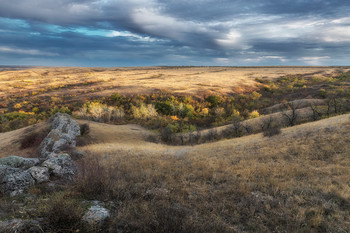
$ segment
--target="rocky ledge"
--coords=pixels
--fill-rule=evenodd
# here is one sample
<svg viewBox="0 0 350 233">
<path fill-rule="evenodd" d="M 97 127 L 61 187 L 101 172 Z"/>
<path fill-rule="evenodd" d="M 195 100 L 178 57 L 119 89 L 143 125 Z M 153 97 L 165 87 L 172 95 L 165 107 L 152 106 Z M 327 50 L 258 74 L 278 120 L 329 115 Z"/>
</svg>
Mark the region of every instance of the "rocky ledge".
<svg viewBox="0 0 350 233">
<path fill-rule="evenodd" d="M 17 156 L 10 156 L 0 159 L 0 192 L 7 195 L 14 196 L 22 193 L 30 187 L 38 183 L 49 182 L 57 179 L 70 181 L 74 180 L 77 173 L 77 166 L 68 153 L 64 153 L 63 151 L 68 148 L 75 148 L 76 144 L 76 137 L 80 135 L 80 128 L 78 123 L 67 114 L 57 113 L 51 119 L 51 130 L 40 145 L 40 158 L 25 158 Z"/>
</svg>

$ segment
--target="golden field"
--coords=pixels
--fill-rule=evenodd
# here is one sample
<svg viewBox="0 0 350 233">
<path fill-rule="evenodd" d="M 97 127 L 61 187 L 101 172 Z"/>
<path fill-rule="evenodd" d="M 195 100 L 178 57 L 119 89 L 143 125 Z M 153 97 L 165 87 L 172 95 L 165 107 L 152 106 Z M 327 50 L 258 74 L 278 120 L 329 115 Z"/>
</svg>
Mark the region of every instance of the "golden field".
<svg viewBox="0 0 350 233">
<path fill-rule="evenodd" d="M 150 67 L 146 68 L 38 68 L 0 72 L 0 104 L 6 104 L 8 99 L 19 98 L 23 98 L 28 101 L 34 98 L 57 97 L 69 97 L 72 102 L 82 99 L 87 99 L 94 97 L 108 96 L 117 92 L 122 95 L 148 94 L 160 91 L 166 91 L 174 94 L 200 96 L 211 94 L 216 94 L 225 95 L 233 93 L 239 93 L 255 89 L 257 84 L 254 78 L 262 78 L 273 79 L 288 75 L 294 75 L 299 74 L 305 76 L 330 76 L 340 69 L 339 67 L 246 67 L 239 68 L 234 67 Z M 350 68 L 346 67 L 342 71 L 346 72 Z"/>
</svg>

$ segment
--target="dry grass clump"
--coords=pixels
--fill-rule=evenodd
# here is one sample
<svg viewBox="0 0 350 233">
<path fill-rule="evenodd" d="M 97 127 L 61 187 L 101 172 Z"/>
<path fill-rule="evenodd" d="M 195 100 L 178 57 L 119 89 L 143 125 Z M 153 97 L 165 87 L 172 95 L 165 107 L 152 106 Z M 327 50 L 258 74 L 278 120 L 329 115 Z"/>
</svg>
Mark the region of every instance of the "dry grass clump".
<svg viewBox="0 0 350 233">
<path fill-rule="evenodd" d="M 42 141 L 47 135 L 49 131 L 47 130 L 42 130 L 44 131 L 36 132 L 31 132 L 27 134 L 23 135 L 23 136 L 20 140 L 20 149 L 24 149 L 34 147 L 38 147 Z"/>
<path fill-rule="evenodd" d="M 263 135 L 266 137 L 270 137 L 281 134 L 281 128 L 276 126 L 277 127 L 274 127 L 263 129 Z"/>
<path fill-rule="evenodd" d="M 90 128 L 89 124 L 85 123 L 84 124 L 80 124 L 80 128 L 81 136 L 84 136 L 89 134 L 90 132 Z"/>
<path fill-rule="evenodd" d="M 85 153 L 85 158 L 78 161 L 79 170 L 79 174 L 76 183 L 76 190 L 80 193 L 87 198 L 92 198 L 107 195 L 110 190 L 111 182 L 112 178 L 113 178 L 112 174 L 108 168 L 102 166 L 101 163 L 97 157 L 93 157 L 90 153 Z"/>
<path fill-rule="evenodd" d="M 48 196 L 48 200 L 42 200 L 39 206 L 39 214 L 45 218 L 45 224 L 44 228 L 49 232 L 80 232 L 78 230 L 81 225 L 81 220 L 84 210 L 81 205 L 80 201 L 76 199 L 68 192 L 59 192 Z"/>
</svg>

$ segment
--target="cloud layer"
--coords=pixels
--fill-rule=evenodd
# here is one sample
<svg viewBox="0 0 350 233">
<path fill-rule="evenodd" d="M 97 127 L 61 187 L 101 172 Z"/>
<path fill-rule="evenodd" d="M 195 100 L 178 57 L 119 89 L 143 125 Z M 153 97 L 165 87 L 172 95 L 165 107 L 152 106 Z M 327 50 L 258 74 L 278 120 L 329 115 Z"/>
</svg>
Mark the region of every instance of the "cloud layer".
<svg viewBox="0 0 350 233">
<path fill-rule="evenodd" d="M 347 17 L 350 10 L 350 2 L 337 0 L 300 0 L 296 1 L 258 0 L 245 1 L 241 0 L 179 0 L 173 1 L 161 0 L 21 0 L 2 0 L 0 10 L 0 64 L 39 65 L 106 66 L 171 65 L 336 65 L 349 65 L 350 43 L 350 17 Z"/>
</svg>

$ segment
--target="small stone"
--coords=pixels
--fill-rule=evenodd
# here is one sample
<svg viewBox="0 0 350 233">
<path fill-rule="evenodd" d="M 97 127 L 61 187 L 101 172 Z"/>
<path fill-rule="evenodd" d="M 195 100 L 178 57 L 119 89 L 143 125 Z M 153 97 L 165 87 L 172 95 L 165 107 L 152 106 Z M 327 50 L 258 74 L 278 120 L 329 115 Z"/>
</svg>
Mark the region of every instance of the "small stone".
<svg viewBox="0 0 350 233">
<path fill-rule="evenodd" d="M 83 217 L 83 221 L 84 221 L 91 225 L 96 226 L 101 226 L 110 215 L 109 211 L 105 208 L 104 208 L 99 205 L 93 205 L 95 206 L 91 206 L 89 210 L 85 213 Z"/>
</svg>

